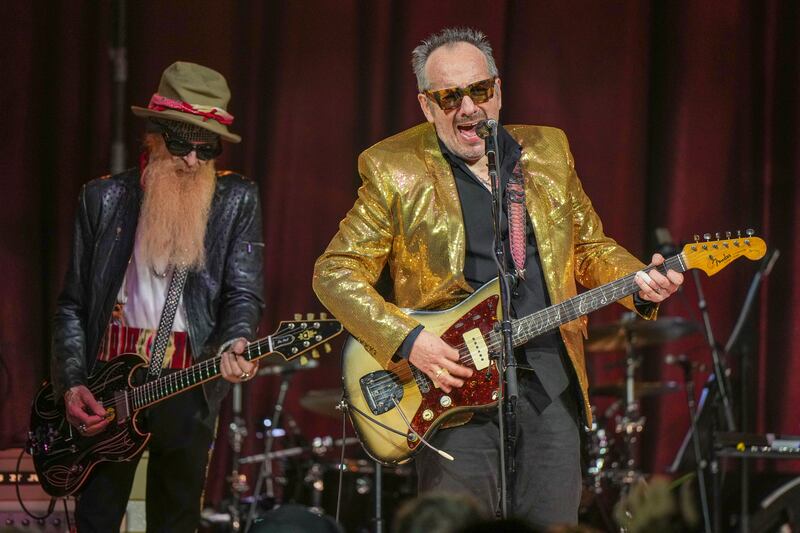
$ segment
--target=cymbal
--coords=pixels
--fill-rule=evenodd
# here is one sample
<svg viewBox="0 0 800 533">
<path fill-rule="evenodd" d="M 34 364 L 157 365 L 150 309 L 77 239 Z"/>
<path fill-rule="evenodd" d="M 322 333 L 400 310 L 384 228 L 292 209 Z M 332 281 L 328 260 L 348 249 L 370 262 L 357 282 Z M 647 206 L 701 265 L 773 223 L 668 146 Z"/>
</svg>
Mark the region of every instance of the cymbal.
<svg viewBox="0 0 800 533">
<path fill-rule="evenodd" d="M 336 408 L 342 396 L 342 388 L 335 388 L 333 389 L 328 389 L 312 390 L 305 394 L 300 400 L 300 405 L 304 408 L 315 413 L 334 418 L 341 418 L 341 410 Z"/>
<path fill-rule="evenodd" d="M 678 339 L 700 330 L 699 325 L 695 322 L 679 317 L 665 317 L 654 321 L 638 320 L 612 323 L 589 327 L 589 337 L 585 344 L 585 350 L 592 352 L 599 352 L 624 350 L 630 341 L 633 348 L 640 348 Z"/>
<path fill-rule="evenodd" d="M 638 400 L 645 397 L 661 395 L 681 390 L 682 386 L 680 383 L 673 381 L 666 381 L 664 382 L 638 382 L 634 383 L 634 398 Z M 624 398 L 626 394 L 626 385 L 624 381 L 617 382 L 590 387 L 589 394 L 593 396 L 610 396 Z"/>
</svg>

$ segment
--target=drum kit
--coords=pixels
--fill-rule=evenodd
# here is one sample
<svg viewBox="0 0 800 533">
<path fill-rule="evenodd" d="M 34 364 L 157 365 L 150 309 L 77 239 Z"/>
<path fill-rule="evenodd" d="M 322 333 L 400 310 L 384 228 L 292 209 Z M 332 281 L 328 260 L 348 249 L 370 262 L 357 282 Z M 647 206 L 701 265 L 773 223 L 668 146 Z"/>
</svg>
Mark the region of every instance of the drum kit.
<svg viewBox="0 0 800 533">
<path fill-rule="evenodd" d="M 415 496 L 416 482 L 412 465 L 402 465 L 389 470 L 362 455 L 356 438 L 337 439 L 327 436 L 304 438 L 284 408 L 287 391 L 293 375 L 298 371 L 317 367 L 317 360 L 308 360 L 301 364 L 262 367 L 258 375 L 281 375 L 281 382 L 272 416 L 266 419 L 264 430 L 258 434 L 264 441 L 264 453 L 241 456 L 242 445 L 247 433 L 241 414 L 241 390 L 234 386 L 233 417 L 228 431 L 233 453 L 233 466 L 228 480 L 233 502 L 222 512 L 205 514 L 206 530 L 221 531 L 247 531 L 251 523 L 280 503 L 302 504 L 314 513 L 334 515 L 341 509 L 339 520 L 347 531 L 377 531 L 388 522 L 381 517 L 381 508 L 388 517 L 400 501 Z M 585 439 L 584 511 L 601 517 L 596 519 L 610 527 L 613 523 L 609 507 L 636 485 L 648 477 L 639 467 L 638 448 L 645 426 L 645 418 L 641 413 L 639 401 L 676 392 L 683 388 L 681 384 L 671 381 L 642 381 L 637 376 L 643 349 L 685 337 L 700 330 L 696 323 L 679 318 L 663 318 L 653 321 L 643 321 L 629 317 L 615 323 L 590 328 L 585 348 L 588 353 L 624 352 L 624 380 L 596 385 L 589 389 L 593 404 L 611 403 L 599 414 L 593 406 L 595 420 Z M 304 410 L 324 416 L 342 420 L 342 391 L 338 388 L 307 391 L 298 402 Z M 242 466 L 260 464 L 258 477 L 254 485 L 241 472 Z"/>
<path fill-rule="evenodd" d="M 683 384 L 672 381 L 641 381 L 636 370 L 640 367 L 645 348 L 651 348 L 700 332 L 700 324 L 678 317 L 667 317 L 652 321 L 638 320 L 630 313 L 618 322 L 591 327 L 585 349 L 591 357 L 604 352 L 624 352 L 624 380 L 591 386 L 589 392 L 592 401 L 593 423 L 586 433 L 585 453 L 584 496 L 582 500 L 582 511 L 587 515 L 592 514 L 597 524 L 607 530 L 615 530 L 611 507 L 630 492 L 635 485 L 645 482 L 649 476 L 639 465 L 639 448 L 647 421 L 641 411 L 641 400 L 653 398 L 683 390 Z M 603 401 L 612 403 L 600 413 L 594 406 Z"/>
<path fill-rule="evenodd" d="M 391 510 L 398 503 L 416 494 L 416 483 L 411 465 L 401 465 L 388 470 L 367 457 L 361 450 L 356 437 L 304 436 L 289 413 L 285 412 L 287 391 L 295 373 L 319 367 L 315 358 L 263 365 L 258 376 L 280 376 L 281 380 L 272 414 L 262 422 L 263 426 L 254 436 L 263 443 L 263 452 L 245 456 L 241 453 L 248 429 L 241 414 L 241 385 L 233 385 L 232 418 L 228 428 L 228 436 L 232 452 L 231 469 L 227 480 L 230 497 L 220 508 L 203 511 L 201 532 L 245 532 L 279 506 L 298 504 L 317 515 L 338 516 L 340 524 L 349 532 L 384 531 L 389 521 L 383 519 L 381 508 Z M 304 410 L 342 421 L 342 389 L 309 390 L 300 399 L 299 404 Z M 247 465 L 258 465 L 258 474 L 250 478 L 242 472 Z"/>
</svg>

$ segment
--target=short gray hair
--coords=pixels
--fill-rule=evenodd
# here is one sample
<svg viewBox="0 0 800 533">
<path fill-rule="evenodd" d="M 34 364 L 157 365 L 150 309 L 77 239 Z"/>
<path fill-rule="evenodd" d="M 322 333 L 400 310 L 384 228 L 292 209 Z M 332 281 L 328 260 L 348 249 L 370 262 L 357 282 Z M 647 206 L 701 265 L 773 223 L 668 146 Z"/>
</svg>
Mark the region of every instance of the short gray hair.
<svg viewBox="0 0 800 533">
<path fill-rule="evenodd" d="M 462 42 L 473 45 L 483 53 L 486 59 L 490 75 L 498 77 L 498 70 L 492 54 L 492 48 L 485 34 L 481 31 L 470 28 L 445 28 L 423 40 L 412 52 L 411 64 L 417 79 L 419 91 L 429 90 L 429 82 L 426 77 L 425 72 L 426 62 L 433 51 L 443 46 L 450 46 Z"/>
</svg>

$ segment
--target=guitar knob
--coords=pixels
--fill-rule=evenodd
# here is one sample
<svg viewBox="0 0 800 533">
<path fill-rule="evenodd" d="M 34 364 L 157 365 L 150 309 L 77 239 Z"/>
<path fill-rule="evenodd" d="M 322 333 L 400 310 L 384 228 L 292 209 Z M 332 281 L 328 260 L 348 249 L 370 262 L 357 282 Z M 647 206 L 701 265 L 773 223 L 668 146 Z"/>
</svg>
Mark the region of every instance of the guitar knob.
<svg viewBox="0 0 800 533">
<path fill-rule="evenodd" d="M 452 405 L 452 400 L 449 396 L 445 395 L 440 398 L 440 404 L 441 406 L 446 408 Z"/>
<path fill-rule="evenodd" d="M 432 420 L 434 416 L 433 412 L 429 409 L 425 409 L 423 412 L 422 416 L 423 420 L 427 421 L 431 421 Z"/>
</svg>

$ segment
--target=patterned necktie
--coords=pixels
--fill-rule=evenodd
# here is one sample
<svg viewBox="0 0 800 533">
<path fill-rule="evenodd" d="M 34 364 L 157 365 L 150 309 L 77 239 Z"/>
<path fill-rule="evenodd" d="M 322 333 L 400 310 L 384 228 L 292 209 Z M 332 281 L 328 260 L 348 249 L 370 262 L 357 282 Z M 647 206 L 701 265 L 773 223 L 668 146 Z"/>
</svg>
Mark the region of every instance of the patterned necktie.
<svg viewBox="0 0 800 533">
<path fill-rule="evenodd" d="M 518 161 L 507 181 L 506 195 L 509 231 L 510 249 L 517 276 L 521 279 L 525 279 L 526 246 L 526 214 L 524 180 Z"/>
</svg>

